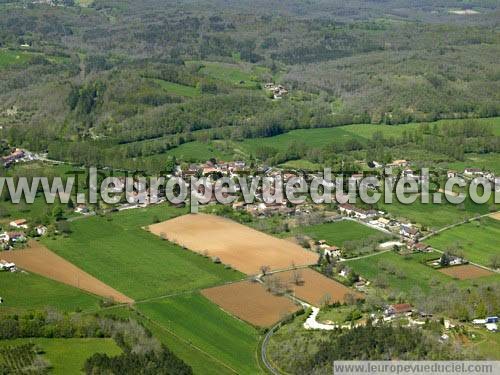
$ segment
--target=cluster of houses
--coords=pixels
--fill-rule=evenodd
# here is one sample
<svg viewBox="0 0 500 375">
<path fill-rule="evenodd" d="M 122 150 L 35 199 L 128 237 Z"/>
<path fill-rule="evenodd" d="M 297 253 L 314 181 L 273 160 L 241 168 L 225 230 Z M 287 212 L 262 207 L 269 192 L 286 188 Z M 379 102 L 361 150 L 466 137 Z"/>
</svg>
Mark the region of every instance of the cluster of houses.
<svg viewBox="0 0 500 375">
<path fill-rule="evenodd" d="M 234 177 L 249 171 L 248 165 L 244 161 L 222 162 L 224 161 L 218 162 L 213 160 L 209 160 L 204 163 L 194 164 L 190 164 L 186 170 L 182 170 L 180 166 L 177 167 L 176 175 L 183 178 L 196 177 L 210 177 L 216 175 Z"/>
<path fill-rule="evenodd" d="M 6 260 L 1 259 L 0 262 L 0 273 L 1 271 L 6 272 L 15 272 L 17 269 L 15 263 L 4 261 Z"/>
<path fill-rule="evenodd" d="M 35 156 L 32 154 L 24 150 L 17 148 L 16 147 L 9 155 L 2 157 L 2 162 L 4 167 L 8 167 L 15 163 L 23 161 L 30 161 L 35 160 Z"/>
<path fill-rule="evenodd" d="M 474 319 L 472 323 L 476 325 L 484 325 L 487 330 L 491 332 L 498 332 L 498 326 L 499 318 L 496 316 L 491 316 L 493 317 L 488 317 L 484 319 Z"/>
<path fill-rule="evenodd" d="M 27 241 L 27 236 L 25 232 L 29 227 L 27 220 L 23 219 L 18 219 L 10 222 L 9 224 L 10 230 L 0 233 L 0 248 L 3 250 L 8 250 L 12 248 L 15 244 L 23 243 Z M 47 227 L 43 225 L 39 225 L 34 228 L 36 235 L 41 236 L 45 235 L 47 232 Z"/>
<path fill-rule="evenodd" d="M 265 85 L 265 89 L 272 93 L 274 99 L 281 99 L 288 94 L 288 90 L 283 86 L 280 84 L 270 83 L 266 83 Z"/>
</svg>

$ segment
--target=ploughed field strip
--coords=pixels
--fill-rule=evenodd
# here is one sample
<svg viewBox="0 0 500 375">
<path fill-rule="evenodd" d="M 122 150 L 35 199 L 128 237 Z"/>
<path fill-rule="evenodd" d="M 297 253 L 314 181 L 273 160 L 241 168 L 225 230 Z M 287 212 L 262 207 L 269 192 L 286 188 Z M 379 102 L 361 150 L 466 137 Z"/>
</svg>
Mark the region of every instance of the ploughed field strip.
<svg viewBox="0 0 500 375">
<path fill-rule="evenodd" d="M 483 277 L 494 275 L 494 273 L 486 269 L 473 265 L 463 265 L 444 268 L 438 270 L 442 273 L 460 280 L 474 279 L 478 278 Z"/>
<path fill-rule="evenodd" d="M 80 289 L 99 296 L 112 299 L 116 302 L 121 303 L 131 303 L 135 301 L 121 293 L 87 273 L 46 248 L 38 242 L 34 241 L 29 241 L 28 248 L 11 251 L 6 251 L 1 253 L 1 258 L 14 263 L 20 268 L 25 270 L 48 278 Z"/>
<path fill-rule="evenodd" d="M 247 281 L 240 282 L 206 289 L 201 292 L 204 296 L 221 307 L 225 311 L 255 326 L 264 327 L 268 327 L 272 326 L 290 314 L 299 310 L 299 306 L 286 297 L 280 296 L 276 296 L 267 291 L 263 285 L 257 282 Z"/>
<path fill-rule="evenodd" d="M 274 274 L 267 277 L 280 279 L 282 284 L 297 298 L 315 306 L 319 307 L 325 303 L 331 303 L 338 302 L 342 303 L 346 302 L 347 296 L 351 295 L 356 299 L 363 299 L 363 295 L 347 287 L 342 284 L 323 275 L 311 269 L 307 269 L 293 270 Z"/>
<path fill-rule="evenodd" d="M 285 240 L 279 239 L 224 218 L 212 215 L 202 214 L 191 214 L 182 216 L 160 223 L 149 226 L 149 230 L 154 234 L 201 254 L 219 258 L 221 262 L 249 275 L 259 274 L 262 266 L 266 266 L 273 270 L 281 270 L 288 269 L 293 265 L 298 266 L 316 264 L 319 255 L 306 250 L 298 245 Z"/>
</svg>

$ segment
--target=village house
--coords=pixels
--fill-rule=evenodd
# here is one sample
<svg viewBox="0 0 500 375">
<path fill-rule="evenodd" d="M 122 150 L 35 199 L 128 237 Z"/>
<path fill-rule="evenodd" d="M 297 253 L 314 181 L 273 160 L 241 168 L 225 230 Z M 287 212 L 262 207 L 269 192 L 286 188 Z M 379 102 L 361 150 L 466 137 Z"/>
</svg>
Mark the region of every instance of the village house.
<svg viewBox="0 0 500 375">
<path fill-rule="evenodd" d="M 44 236 L 47 232 L 47 227 L 43 225 L 40 225 L 35 228 L 36 235 L 37 234 L 39 236 Z"/>
<path fill-rule="evenodd" d="M 9 232 L 7 233 L 8 239 L 8 241 L 16 243 L 19 242 L 25 242 L 26 240 L 26 235 L 22 232 Z"/>
<path fill-rule="evenodd" d="M 447 178 L 449 179 L 458 177 L 458 172 L 453 170 L 448 170 L 447 173 Z"/>
<path fill-rule="evenodd" d="M 319 246 L 318 246 L 325 256 L 334 257 L 340 257 L 341 255 L 341 249 L 336 246 L 329 246 L 325 240 L 321 240 L 319 241 L 318 242 Z"/>
<path fill-rule="evenodd" d="M 420 237 L 420 233 L 418 229 L 410 225 L 406 224 L 401 224 L 400 229 L 400 235 L 411 240 L 415 241 Z"/>
<path fill-rule="evenodd" d="M 483 176 L 484 174 L 482 170 L 478 168 L 465 168 L 464 173 L 464 175 L 470 177 L 479 176 Z"/>
<path fill-rule="evenodd" d="M 288 94 L 288 90 L 283 86 L 280 84 L 277 85 L 273 83 L 266 83 L 265 85 L 265 89 L 266 89 L 272 93 L 274 99 L 280 99 Z"/>
<path fill-rule="evenodd" d="M 406 160 L 403 159 L 399 160 L 395 160 L 391 163 L 386 166 L 390 167 L 403 168 L 408 166 L 409 164 L 410 163 Z"/>
<path fill-rule="evenodd" d="M 1 261 L 0 259 L 0 271 L 3 271 L 12 272 L 16 270 L 16 266 L 14 263 L 10 262 L 8 262 L 2 259 Z"/>
<path fill-rule="evenodd" d="M 18 219 L 13 221 L 12 220 L 9 224 L 12 228 L 23 229 L 28 229 L 27 220 L 23 219 Z"/>
<path fill-rule="evenodd" d="M 413 312 L 413 308 L 410 304 L 406 303 L 402 303 L 404 304 L 397 304 L 391 305 L 384 311 L 384 315 L 388 316 L 409 315 Z"/>
<path fill-rule="evenodd" d="M 420 252 L 432 252 L 432 248 L 428 245 L 423 243 L 418 242 L 414 244 L 413 247 L 414 250 Z"/>
<path fill-rule="evenodd" d="M 374 210 L 369 210 L 367 211 L 363 209 L 359 208 L 356 207 L 350 204 L 346 203 L 347 204 L 343 204 L 339 205 L 339 212 L 347 216 L 352 216 L 359 219 L 363 220 L 368 218 L 370 217 L 374 217 L 378 215 L 378 212 Z"/>
<path fill-rule="evenodd" d="M 75 208 L 74 212 L 77 213 L 79 213 L 85 215 L 90 213 L 90 212 L 89 208 L 86 205 L 80 204 Z"/>
<path fill-rule="evenodd" d="M 26 154 L 25 151 L 20 149 L 16 148 L 11 154 L 2 158 L 4 166 L 4 167 L 8 167 L 12 164 L 19 161 L 24 158 Z"/>
</svg>

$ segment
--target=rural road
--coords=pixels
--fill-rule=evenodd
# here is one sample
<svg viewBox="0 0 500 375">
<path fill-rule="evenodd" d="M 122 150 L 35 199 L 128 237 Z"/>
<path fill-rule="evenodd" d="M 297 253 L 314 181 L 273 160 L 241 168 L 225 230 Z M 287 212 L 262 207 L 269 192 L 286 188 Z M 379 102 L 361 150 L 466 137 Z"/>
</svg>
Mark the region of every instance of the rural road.
<svg viewBox="0 0 500 375">
<path fill-rule="evenodd" d="M 267 357 L 267 347 L 270 340 L 276 329 L 280 326 L 281 322 L 280 322 L 269 330 L 263 340 L 261 348 L 261 357 L 262 361 L 266 367 L 267 370 L 274 375 L 280 375 L 281 373 L 272 366 Z"/>
</svg>

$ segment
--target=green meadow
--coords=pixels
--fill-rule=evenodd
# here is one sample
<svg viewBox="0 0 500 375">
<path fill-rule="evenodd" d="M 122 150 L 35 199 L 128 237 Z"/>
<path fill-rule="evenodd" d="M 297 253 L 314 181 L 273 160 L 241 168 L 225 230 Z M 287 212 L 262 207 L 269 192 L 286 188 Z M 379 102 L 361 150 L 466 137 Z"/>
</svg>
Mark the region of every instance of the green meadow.
<svg viewBox="0 0 500 375">
<path fill-rule="evenodd" d="M 257 88 L 258 84 L 256 81 L 256 74 L 248 67 L 242 64 L 233 64 L 203 61 L 198 63 L 202 64 L 201 72 L 210 77 L 223 82 L 245 88 Z"/>
<path fill-rule="evenodd" d="M 43 358 L 49 361 L 52 367 L 49 374 L 58 375 L 77 374 L 82 373 L 83 366 L 87 358 L 91 357 L 94 353 L 104 353 L 113 356 L 119 355 L 122 351 L 112 338 L 70 338 L 66 339 L 54 338 L 30 338 L 26 339 L 0 340 L 0 347 L 15 346 L 31 343 L 35 344 L 43 350 Z"/>
<path fill-rule="evenodd" d="M 227 370 L 240 374 L 256 374 L 261 372 L 258 366 L 256 354 L 259 338 L 258 332 L 251 326 L 227 314 L 214 304 L 199 294 L 185 294 L 151 302 L 143 303 L 137 305 L 138 310 L 156 323 L 177 335 L 187 340 L 195 346 L 201 349 L 210 356 L 216 357 Z"/>
<path fill-rule="evenodd" d="M 178 209 L 165 204 L 145 209 L 129 210 L 103 217 L 93 217 L 71 222 L 72 233 L 67 237 L 47 238 L 43 240 L 44 244 L 57 253 L 97 278 L 136 300 L 167 295 L 173 293 L 201 288 L 243 278 L 242 274 L 233 270 L 225 269 L 223 265 L 215 264 L 208 259 L 163 240 L 141 228 L 157 221 L 161 221 L 186 212 L 182 209 Z"/>
<path fill-rule="evenodd" d="M 375 256 L 346 262 L 347 265 L 359 274 L 372 282 L 378 278 L 384 280 L 389 290 L 397 293 L 402 292 L 407 294 L 411 293 L 414 289 L 419 289 L 426 294 L 430 292 L 432 287 L 452 282 L 464 286 L 479 282 L 478 280 L 490 281 L 499 279 L 499 275 L 494 275 L 474 280 L 466 280 L 458 281 L 424 264 L 426 260 L 433 258 L 439 258 L 440 254 L 429 254 L 423 253 L 406 256 L 402 256 L 392 252 L 387 252 Z M 396 270 L 396 274 L 387 270 L 388 266 L 392 269 Z"/>
<path fill-rule="evenodd" d="M 369 237 L 382 234 L 383 233 L 379 231 L 353 221 L 347 220 L 337 222 L 301 227 L 296 230 L 300 233 L 305 234 L 317 240 L 325 240 L 328 244 L 341 247 L 345 241 L 351 241 L 362 240 Z M 388 239 L 391 236 L 387 235 Z"/>
<path fill-rule="evenodd" d="M 500 221 L 486 217 L 485 218 L 462 225 L 443 232 L 431 238 L 426 242 L 437 249 L 444 251 L 450 249 L 462 251 L 469 260 L 480 264 L 488 266 L 492 257 L 500 253 Z"/>
<path fill-rule="evenodd" d="M 23 51 L 16 51 L 4 49 L 0 49 L 0 68 L 3 68 L 15 65 L 21 65 L 26 63 L 31 60 L 32 56 L 29 52 Z"/>
<path fill-rule="evenodd" d="M 41 309 L 51 306 L 63 311 L 73 312 L 79 309 L 84 310 L 96 308 L 99 301 L 98 297 L 88 294 L 77 289 L 34 274 L 30 274 L 22 272 L 11 273 L 9 272 L 0 272 L 0 296 L 5 301 L 0 306 L 0 313 L 8 313 L 22 310 Z"/>
<path fill-rule="evenodd" d="M 446 198 L 441 194 L 443 203 L 439 204 L 428 203 L 428 204 L 421 203 L 420 197 L 413 203 L 408 205 L 398 202 L 394 195 L 392 203 L 384 203 L 382 198 L 378 203 L 378 209 L 385 211 L 397 218 L 406 219 L 414 223 L 418 223 L 428 228 L 438 228 L 463 221 L 479 215 L 487 214 L 489 212 L 491 205 L 487 203 L 481 205 L 474 203 L 471 199 L 467 198 L 462 205 L 456 205 L 446 202 Z"/>
<path fill-rule="evenodd" d="M 160 342 L 168 347 L 172 352 L 191 366 L 195 375 L 220 375 L 233 374 L 235 373 L 222 362 L 215 358 L 196 346 L 189 340 L 178 335 L 169 329 L 168 325 L 161 324 L 130 308 L 124 307 L 108 310 L 104 310 L 99 314 L 114 316 L 122 318 L 130 318 L 138 321 L 152 333 Z"/>
<path fill-rule="evenodd" d="M 169 93 L 175 94 L 180 96 L 191 97 L 199 96 L 200 92 L 197 88 L 163 80 L 159 79 L 154 79 L 154 82 L 158 83 L 163 89 Z"/>
</svg>

